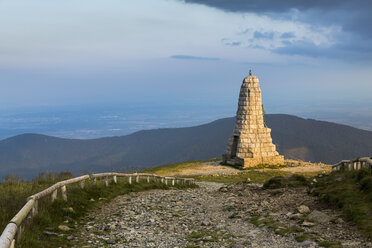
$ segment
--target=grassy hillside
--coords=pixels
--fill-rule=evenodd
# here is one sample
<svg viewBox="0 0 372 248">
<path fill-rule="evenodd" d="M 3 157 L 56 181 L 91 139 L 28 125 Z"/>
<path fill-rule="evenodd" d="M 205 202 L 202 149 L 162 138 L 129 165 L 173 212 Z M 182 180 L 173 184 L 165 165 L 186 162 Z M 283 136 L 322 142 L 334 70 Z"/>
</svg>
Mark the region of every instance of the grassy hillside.
<svg viewBox="0 0 372 248">
<path fill-rule="evenodd" d="M 76 231 L 82 217 L 91 209 L 98 206 L 102 203 L 107 202 L 116 196 L 134 192 L 152 189 L 169 189 L 171 187 L 159 182 L 154 182 L 148 183 L 144 182 L 128 184 L 127 180 L 118 176 L 118 184 L 110 183 L 110 187 L 104 187 L 103 182 L 98 178 L 96 187 L 87 182 L 84 189 L 80 189 L 79 184 L 72 184 L 67 187 L 68 202 L 62 200 L 59 194 L 58 199 L 52 203 L 49 196 L 39 200 L 39 213 L 32 222 L 26 220 L 21 241 L 16 247 L 71 247 L 70 241 L 67 237 Z M 59 181 L 66 179 L 71 176 L 71 173 L 61 173 L 58 175 L 53 175 L 48 174 L 41 174 L 38 178 L 31 182 L 22 182 L 15 178 L 8 178 L 8 182 L 0 183 L 0 233 L 4 229 L 7 224 L 24 205 L 28 196 L 41 191 Z M 60 225 L 66 225 L 72 229 L 68 231 L 62 231 L 57 227 Z M 181 189 L 188 187 L 195 187 L 192 185 L 180 185 L 176 184 L 173 188 Z M 48 232 L 47 236 L 44 232 Z"/>
<path fill-rule="evenodd" d="M 227 141 L 231 134 L 234 126 L 234 118 L 225 118 L 207 124 L 194 127 L 150 130 L 137 132 L 127 136 L 105 138 L 88 140 L 64 139 L 35 134 L 24 134 L 0 141 L 0 178 L 10 173 L 15 173 L 30 178 L 37 175 L 41 171 L 58 171 L 67 170 L 77 174 L 85 171 L 96 172 L 113 170 L 134 171 L 156 166 L 184 161 L 204 159 L 214 157 L 220 157 L 226 148 Z M 273 142 L 277 145 L 279 152 L 287 158 L 300 159 L 306 161 L 333 163 L 343 159 L 354 158 L 360 156 L 369 156 L 372 149 L 372 132 L 361 130 L 347 126 L 321 121 L 309 120 L 287 115 L 266 115 L 266 123 L 272 130 Z"/>
<path fill-rule="evenodd" d="M 357 226 L 364 234 L 370 238 L 372 238 L 372 172 L 367 169 L 361 169 L 363 170 L 344 172 L 340 171 L 334 172 L 327 176 L 317 179 L 318 181 L 314 186 L 312 191 L 317 195 L 325 202 L 333 206 L 341 209 Z"/>
</svg>

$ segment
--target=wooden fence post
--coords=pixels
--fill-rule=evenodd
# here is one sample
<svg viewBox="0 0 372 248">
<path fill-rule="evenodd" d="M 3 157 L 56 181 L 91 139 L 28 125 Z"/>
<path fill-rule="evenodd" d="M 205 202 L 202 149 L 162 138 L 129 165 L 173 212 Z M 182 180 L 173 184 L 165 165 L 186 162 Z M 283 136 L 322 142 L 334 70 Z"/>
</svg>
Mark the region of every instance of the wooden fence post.
<svg viewBox="0 0 372 248">
<path fill-rule="evenodd" d="M 35 199 L 34 204 L 32 208 L 32 217 L 35 217 L 38 213 L 38 200 L 36 200 Z"/>
<path fill-rule="evenodd" d="M 165 178 L 161 177 L 161 183 L 164 183 L 164 179 Z"/>
<path fill-rule="evenodd" d="M 57 189 L 53 191 L 51 195 L 51 199 L 52 203 L 56 200 L 57 196 Z"/>
<path fill-rule="evenodd" d="M 85 185 L 85 180 L 81 180 L 83 181 L 80 181 L 80 188 L 83 189 L 84 189 Z"/>
<path fill-rule="evenodd" d="M 67 201 L 67 194 L 66 185 L 63 185 L 61 188 L 62 197 L 64 201 Z"/>
<path fill-rule="evenodd" d="M 130 175 L 128 179 L 129 184 L 132 184 L 132 179 Z"/>
<path fill-rule="evenodd" d="M 172 186 L 176 185 L 175 184 L 175 179 L 172 179 Z"/>
<path fill-rule="evenodd" d="M 113 180 L 116 185 L 117 181 L 117 176 L 115 176 L 117 175 L 113 176 Z"/>
<path fill-rule="evenodd" d="M 151 177 L 147 176 L 147 183 L 150 183 L 150 178 Z"/>
<path fill-rule="evenodd" d="M 10 248 L 15 248 L 15 240 L 13 239 L 11 243 Z"/>
<path fill-rule="evenodd" d="M 17 243 L 20 243 L 22 235 L 23 229 L 24 229 L 22 223 L 17 229 L 16 237 L 15 239 Z"/>
<path fill-rule="evenodd" d="M 168 185 L 168 181 L 166 177 L 165 180 L 165 184 Z"/>
<path fill-rule="evenodd" d="M 104 183 L 104 184 L 107 188 L 109 185 L 108 180 L 108 176 L 105 176 Z"/>
<path fill-rule="evenodd" d="M 136 183 L 139 183 L 139 176 L 137 174 L 136 179 Z"/>
</svg>

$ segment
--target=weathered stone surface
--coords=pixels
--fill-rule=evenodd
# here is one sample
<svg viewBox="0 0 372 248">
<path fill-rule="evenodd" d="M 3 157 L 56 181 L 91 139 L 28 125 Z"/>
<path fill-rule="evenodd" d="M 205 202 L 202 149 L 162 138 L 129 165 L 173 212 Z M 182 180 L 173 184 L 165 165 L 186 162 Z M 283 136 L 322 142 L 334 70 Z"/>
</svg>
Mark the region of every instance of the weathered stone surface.
<svg viewBox="0 0 372 248">
<path fill-rule="evenodd" d="M 308 208 L 306 205 L 299 205 L 301 206 L 297 207 L 298 212 L 302 214 L 305 214 L 310 212 L 309 206 Z"/>
<path fill-rule="evenodd" d="M 259 81 L 257 77 L 253 75 L 250 75 L 243 80 L 240 92 L 239 97 L 235 128 L 232 136 L 229 140 L 226 154 L 223 155 L 223 161 L 228 164 L 241 165 L 244 167 L 253 167 L 262 164 L 276 165 L 276 164 L 284 164 L 284 157 L 279 155 L 274 144 L 272 144 L 271 134 L 270 136 L 271 129 L 266 127 L 265 127 L 263 115 L 261 90 L 259 85 Z"/>
<path fill-rule="evenodd" d="M 357 248 L 364 247 L 372 247 L 371 242 L 356 232 L 355 228 L 346 221 L 340 224 L 333 221 L 323 224 L 318 224 L 306 221 L 307 216 L 297 213 L 297 205 L 306 205 L 311 209 L 323 212 L 333 219 L 339 218 L 340 213 L 333 209 L 325 209 L 315 196 L 309 195 L 306 188 L 288 188 L 277 194 L 277 190 L 263 190 L 262 185 L 241 183 L 229 185 L 209 182 L 197 182 L 201 188 L 182 190 L 154 190 L 121 195 L 109 202 L 104 203 L 92 211 L 84 218 L 80 220 L 80 227 L 66 240 L 72 240 L 66 245 L 73 248 L 98 247 L 155 247 L 159 248 L 192 247 L 214 248 L 231 247 L 269 248 L 278 247 L 282 248 L 307 247 L 320 247 L 318 243 L 324 240 L 342 243 L 343 247 Z M 278 226 L 274 229 L 264 223 L 260 223 L 258 228 L 250 222 L 258 215 L 259 222 L 269 220 Z M 296 242 L 295 237 L 302 234 L 317 237 L 309 242 Z M 283 236 L 277 233 L 289 228 L 291 233 L 287 233 Z M 291 220 L 290 216 L 297 214 L 299 218 Z"/>
<path fill-rule="evenodd" d="M 58 228 L 59 229 L 62 231 L 70 231 L 71 229 L 71 228 L 65 225 L 59 225 Z"/>
<path fill-rule="evenodd" d="M 328 223 L 331 219 L 328 215 L 324 213 L 317 210 L 312 211 L 309 215 L 308 218 L 315 221 L 315 222 L 322 223 Z"/>
</svg>

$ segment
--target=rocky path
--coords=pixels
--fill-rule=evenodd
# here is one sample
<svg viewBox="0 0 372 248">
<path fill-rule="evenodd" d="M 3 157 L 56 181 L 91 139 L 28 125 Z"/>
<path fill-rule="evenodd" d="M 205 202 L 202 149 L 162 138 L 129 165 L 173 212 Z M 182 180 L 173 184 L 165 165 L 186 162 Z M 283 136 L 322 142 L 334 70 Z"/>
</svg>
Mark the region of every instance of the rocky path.
<svg viewBox="0 0 372 248">
<path fill-rule="evenodd" d="M 276 212 L 266 213 L 271 207 L 260 206 L 262 202 L 268 205 L 273 203 L 258 198 L 257 186 L 252 185 L 225 187 L 221 183 L 200 183 L 200 188 L 185 190 L 155 190 L 120 196 L 91 213 L 88 217 L 80 232 L 74 235 L 75 247 L 191 247 L 317 247 L 318 243 L 306 241 L 297 242 L 294 237 L 299 234 L 292 233 L 284 235 L 274 233 L 280 233 L 281 227 L 270 225 L 264 221 L 266 217 L 252 216 L 252 212 L 259 208 L 259 213 L 274 217 L 283 216 L 289 220 L 292 214 L 289 210 L 275 209 Z M 368 247 L 367 242 L 364 246 L 357 236 L 353 236 L 356 245 L 350 245 L 350 247 Z M 252 225 L 252 218 L 265 223 Z M 292 223 L 286 223 L 288 228 Z"/>
</svg>

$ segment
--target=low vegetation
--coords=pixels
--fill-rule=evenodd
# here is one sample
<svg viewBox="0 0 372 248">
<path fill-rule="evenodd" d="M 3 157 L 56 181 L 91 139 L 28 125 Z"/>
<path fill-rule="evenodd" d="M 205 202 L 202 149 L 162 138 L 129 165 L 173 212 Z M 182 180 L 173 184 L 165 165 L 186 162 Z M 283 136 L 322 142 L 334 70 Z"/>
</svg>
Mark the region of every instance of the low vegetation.
<svg viewBox="0 0 372 248">
<path fill-rule="evenodd" d="M 372 172 L 365 168 L 358 171 L 340 171 L 334 172 L 329 175 L 325 175 L 321 177 L 317 177 L 317 182 L 311 190 L 314 194 L 319 196 L 324 201 L 343 210 L 343 211 L 357 226 L 366 236 L 372 238 Z"/>
<path fill-rule="evenodd" d="M 148 183 L 144 182 L 129 184 L 126 178 L 122 178 L 118 177 L 118 184 L 111 182 L 109 187 L 104 187 L 103 181 L 98 180 L 96 186 L 87 183 L 84 189 L 80 189 L 79 184 L 72 184 L 67 187 L 68 202 L 63 201 L 59 194 L 57 200 L 51 203 L 49 196 L 39 200 L 39 213 L 32 221 L 29 219 L 24 222 L 25 226 L 21 241 L 17 247 L 69 247 L 69 242 L 68 238 L 69 234 L 74 232 L 80 223 L 80 219 L 91 209 L 119 195 L 140 191 L 152 189 L 168 189 L 171 187 L 158 182 Z M 69 178 L 71 173 L 61 173 L 57 175 L 49 174 L 42 174 L 32 182 L 22 182 L 18 179 L 13 177 L 9 178 L 7 182 L 0 184 L 0 227 L 2 231 L 10 220 L 20 209 L 26 202 L 27 197 L 44 189 L 59 181 Z M 193 186 L 176 184 L 174 187 L 179 189 Z M 68 226 L 69 230 L 62 231 L 58 227 L 62 225 Z"/>
<path fill-rule="evenodd" d="M 248 181 L 254 183 L 263 183 L 272 178 L 283 178 L 292 175 L 293 173 L 276 169 L 267 169 L 263 170 L 249 170 L 239 173 L 230 174 L 226 175 L 214 175 L 198 176 L 193 178 L 203 181 L 207 181 L 225 183 L 235 183 L 239 182 Z M 318 172 L 305 172 L 298 174 L 304 177 L 308 177 L 315 176 Z"/>
<path fill-rule="evenodd" d="M 296 187 L 307 186 L 310 184 L 309 183 L 305 176 L 296 174 L 291 175 L 283 177 L 284 176 L 277 176 L 270 179 L 265 182 L 263 186 L 264 189 L 273 189 L 289 187 Z"/>
<path fill-rule="evenodd" d="M 292 163 L 287 163 L 283 165 L 264 165 L 252 168 L 243 169 L 239 166 L 223 165 L 220 158 L 206 160 L 192 161 L 154 167 L 143 171 L 145 173 L 153 173 L 164 176 L 173 176 L 192 177 L 200 181 L 206 181 L 224 183 L 235 183 L 245 181 L 249 181 L 255 183 L 262 183 L 271 178 L 280 176 L 283 177 L 291 175 L 295 173 L 308 178 L 319 174 L 320 173 L 329 173 L 331 168 L 328 166 L 301 162 L 295 163 L 297 161 L 289 161 Z M 296 172 L 291 171 L 292 169 L 301 168 L 308 168 L 309 165 L 318 165 L 314 170 L 304 170 L 304 171 L 297 169 Z"/>
<path fill-rule="evenodd" d="M 184 174 L 182 174 L 185 169 L 189 169 L 196 168 L 200 167 L 202 163 L 209 162 L 221 161 L 221 159 L 215 158 L 213 159 L 204 160 L 200 160 L 185 162 L 177 163 L 166 165 L 158 166 L 143 170 L 143 171 L 140 172 L 147 173 L 152 173 L 163 176 L 178 175 L 182 175 Z M 185 176 L 187 176 L 187 175 L 183 175 Z"/>
</svg>

